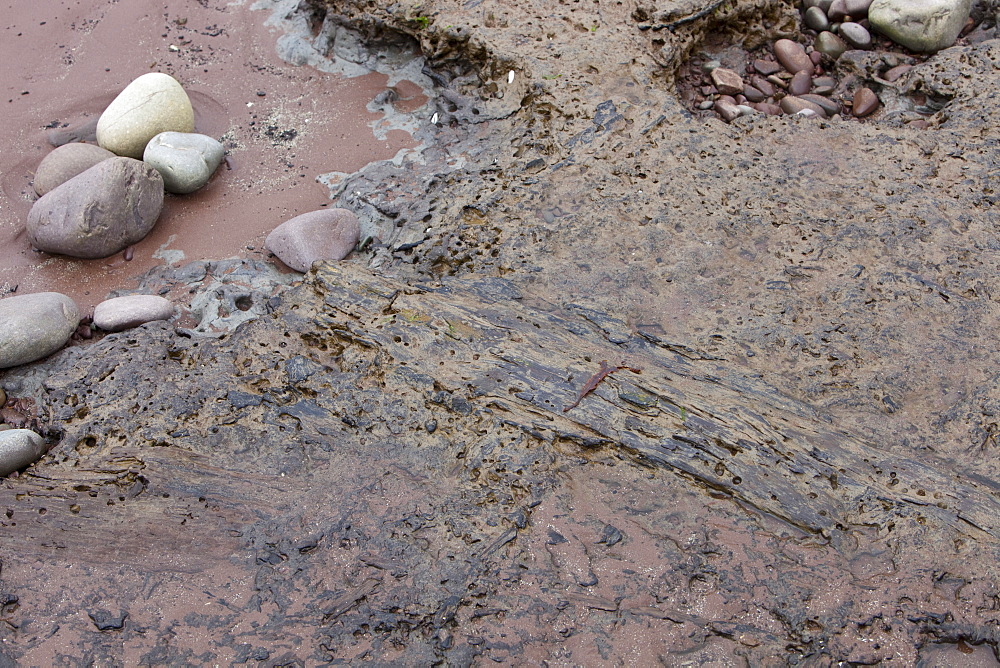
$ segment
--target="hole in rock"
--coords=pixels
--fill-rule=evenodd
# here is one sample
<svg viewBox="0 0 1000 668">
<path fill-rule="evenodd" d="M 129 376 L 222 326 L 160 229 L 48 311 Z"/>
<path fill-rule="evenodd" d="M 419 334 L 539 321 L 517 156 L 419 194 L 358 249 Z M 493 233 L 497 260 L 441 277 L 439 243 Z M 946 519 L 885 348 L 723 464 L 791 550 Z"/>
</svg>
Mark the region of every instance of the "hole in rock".
<svg viewBox="0 0 1000 668">
<path fill-rule="evenodd" d="M 375 161 L 396 158 L 418 148 L 412 133 L 419 127 L 432 85 L 422 71 L 423 62 L 415 42 L 394 34 L 368 44 L 323 12 L 304 3 L 293 14 L 275 14 L 280 2 L 234 3 L 222 0 L 164 4 L 146 0 L 109 3 L 104 0 L 82 0 L 54 10 L 48 3 L 19 3 L 0 7 L 5 36 L 0 42 L 0 89 L 30 93 L 4 95 L 4 119 L 0 134 L 0 296 L 54 290 L 70 295 L 85 312 L 112 291 L 135 288 L 135 279 L 156 265 L 235 257 L 270 260 L 263 243 L 267 234 L 285 220 L 329 204 L 330 190 L 318 177 L 332 173 L 350 174 Z M 222 141 L 228 156 L 205 188 L 188 195 L 166 195 L 163 210 L 152 232 L 130 250 L 104 259 L 80 260 L 33 251 L 24 226 L 36 196 L 32 182 L 35 168 L 56 142 L 94 139 L 93 130 L 102 111 L 130 81 L 147 72 L 169 73 L 186 89 L 195 111 L 195 130 Z M 186 286 L 169 286 L 168 298 L 190 299 Z"/>
</svg>

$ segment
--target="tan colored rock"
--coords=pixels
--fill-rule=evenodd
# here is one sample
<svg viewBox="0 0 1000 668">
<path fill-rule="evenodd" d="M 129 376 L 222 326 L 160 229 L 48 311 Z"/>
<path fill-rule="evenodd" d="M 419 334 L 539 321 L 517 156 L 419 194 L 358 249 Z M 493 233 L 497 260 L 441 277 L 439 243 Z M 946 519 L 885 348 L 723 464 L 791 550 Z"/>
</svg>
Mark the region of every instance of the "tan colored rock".
<svg viewBox="0 0 1000 668">
<path fill-rule="evenodd" d="M 46 155 L 36 169 L 33 184 L 35 190 L 38 195 L 44 195 L 58 186 L 104 160 L 115 157 L 114 153 L 95 145 L 75 142 L 60 146 Z"/>
<path fill-rule="evenodd" d="M 194 130 L 194 114 L 189 98 L 179 83 L 171 76 L 161 73 L 148 73 L 137 78 L 124 89 L 107 108 L 99 119 L 96 132 L 98 144 L 118 155 L 141 159 L 148 142 L 159 133 L 169 131 L 189 133 Z"/>
<path fill-rule="evenodd" d="M 720 67 L 712 70 L 711 75 L 712 81 L 719 93 L 726 95 L 738 95 L 743 93 L 744 83 L 739 74 L 732 70 Z"/>
</svg>

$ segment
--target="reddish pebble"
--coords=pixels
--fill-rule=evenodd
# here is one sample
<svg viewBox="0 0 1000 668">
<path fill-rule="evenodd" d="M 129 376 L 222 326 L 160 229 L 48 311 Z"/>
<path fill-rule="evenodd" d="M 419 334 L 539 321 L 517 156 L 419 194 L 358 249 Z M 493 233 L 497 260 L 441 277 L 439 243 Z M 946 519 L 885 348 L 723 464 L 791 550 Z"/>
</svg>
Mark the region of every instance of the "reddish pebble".
<svg viewBox="0 0 1000 668">
<path fill-rule="evenodd" d="M 809 55 L 810 58 L 814 65 L 820 65 L 822 58 L 822 53 L 814 50 Z"/>
<path fill-rule="evenodd" d="M 827 115 L 823 108 L 812 102 L 790 95 L 783 98 L 780 102 L 780 107 L 786 114 L 793 115 L 803 111 L 809 111 L 824 119 Z"/>
<path fill-rule="evenodd" d="M 744 87 L 743 96 L 749 101 L 755 103 L 763 102 L 768 96 L 763 93 L 762 91 L 755 87 L 748 85 Z"/>
<path fill-rule="evenodd" d="M 765 76 L 777 73 L 782 69 L 781 65 L 774 61 L 758 59 L 754 61 L 754 69 L 760 74 Z"/>
<path fill-rule="evenodd" d="M 774 54 L 780 64 L 789 72 L 793 74 L 803 70 L 811 72 L 814 68 L 814 64 L 810 58 L 805 52 L 803 46 L 793 41 L 786 39 L 778 39 L 774 45 Z"/>
<path fill-rule="evenodd" d="M 930 127 L 929 121 L 922 120 L 918 120 L 912 121 L 907 124 L 907 127 L 911 127 L 919 129 L 926 129 Z"/>
<path fill-rule="evenodd" d="M 914 66 L 905 64 L 903 65 L 899 65 L 888 70 L 883 76 L 886 81 L 895 82 L 910 70 Z"/>
<path fill-rule="evenodd" d="M 878 108 L 879 104 L 879 100 L 876 94 L 867 87 L 863 87 L 856 91 L 853 98 L 853 113 L 856 117 L 860 118 L 868 116 Z"/>
<path fill-rule="evenodd" d="M 753 87 L 762 92 L 765 96 L 770 97 L 776 94 L 776 89 L 772 83 L 760 76 L 754 76 L 751 80 Z"/>
<path fill-rule="evenodd" d="M 788 90 L 793 95 L 799 96 L 809 92 L 812 85 L 812 78 L 809 72 L 798 72 L 791 80 Z"/>
<path fill-rule="evenodd" d="M 742 92 L 744 85 L 742 78 L 735 71 L 725 68 L 720 67 L 712 70 L 711 75 L 712 82 L 720 93 L 727 95 L 736 95 Z"/>
<path fill-rule="evenodd" d="M 714 107 L 715 111 L 719 114 L 722 119 L 728 123 L 735 119 L 740 115 L 740 111 L 735 104 L 729 102 L 722 99 L 720 99 L 715 102 Z"/>
<path fill-rule="evenodd" d="M 763 113 L 770 115 L 780 115 L 783 113 L 781 107 L 775 104 L 765 103 L 761 103 L 754 105 L 754 108 Z"/>
</svg>

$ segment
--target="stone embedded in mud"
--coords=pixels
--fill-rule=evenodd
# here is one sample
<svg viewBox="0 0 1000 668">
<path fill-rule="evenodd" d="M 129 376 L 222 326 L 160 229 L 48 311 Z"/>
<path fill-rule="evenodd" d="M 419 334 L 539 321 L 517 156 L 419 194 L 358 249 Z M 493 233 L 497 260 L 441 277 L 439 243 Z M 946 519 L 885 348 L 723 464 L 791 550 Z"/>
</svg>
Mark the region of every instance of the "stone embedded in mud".
<svg viewBox="0 0 1000 668">
<path fill-rule="evenodd" d="M 848 50 L 848 46 L 845 41 L 836 35 L 828 31 L 824 31 L 819 34 L 814 42 L 814 49 L 828 56 L 834 60 L 839 59 L 841 55 Z"/>
<path fill-rule="evenodd" d="M 793 41 L 786 39 L 778 39 L 774 45 L 774 54 L 780 64 L 789 72 L 793 74 L 802 71 L 812 72 L 814 67 L 813 63 L 805 51 L 803 46 Z"/>
<path fill-rule="evenodd" d="M 738 73 L 729 69 L 719 67 L 711 70 L 711 77 L 712 81 L 719 93 L 726 95 L 737 95 L 742 94 L 744 86 L 744 82 Z"/>
<path fill-rule="evenodd" d="M 47 252 L 88 259 L 108 257 L 143 239 L 154 226 L 161 210 L 164 196 L 162 178 L 154 168 L 132 158 L 116 157 L 101 162 L 49 192 L 32 205 L 27 222 L 28 239 L 36 248 Z"/>
<path fill-rule="evenodd" d="M 72 299 L 59 293 L 43 292 L 10 297 L 0 300 L 0 369 L 9 368 L 33 362 L 49 355 L 60 349 L 67 342 L 79 323 L 80 319 L 78 308 Z"/>
<path fill-rule="evenodd" d="M 874 29 L 898 43 L 914 51 L 932 53 L 953 45 L 969 17 L 972 4 L 971 0 L 874 0 L 869 9 L 869 22 Z"/>
<path fill-rule="evenodd" d="M 857 90 L 853 97 L 853 114 L 859 118 L 867 116 L 874 112 L 879 107 L 879 99 L 875 93 L 866 86 Z"/>
<path fill-rule="evenodd" d="M 163 178 L 165 191 L 177 194 L 187 194 L 195 191 L 206 185 L 224 158 L 225 150 L 222 144 L 211 137 L 197 133 L 163 132 L 152 138 L 146 147 L 143 156 L 143 161 L 157 169 Z"/>
<path fill-rule="evenodd" d="M 46 194 L 60 185 L 104 160 L 115 157 L 115 154 L 96 145 L 75 142 L 59 146 L 45 156 L 36 169 L 33 184 L 36 193 L 41 196 Z"/>
<path fill-rule="evenodd" d="M 106 109 L 99 119 L 96 132 L 98 144 L 118 155 L 141 159 L 148 142 L 159 133 L 169 131 L 191 133 L 194 129 L 194 115 L 191 103 L 186 93 L 178 82 L 167 74 L 154 72 L 142 75 L 129 84 Z"/>
<path fill-rule="evenodd" d="M 8 429 L 0 432 L 0 477 L 4 476 L 26 467 L 40 459 L 48 451 L 45 441 L 39 434 L 27 429 Z"/>
<path fill-rule="evenodd" d="M 163 297 L 151 295 L 130 295 L 110 299 L 100 303 L 95 307 L 93 321 L 95 326 L 105 331 L 116 332 L 132 328 L 147 322 L 159 320 L 166 320 L 172 317 L 175 309 L 172 303 Z"/>
<path fill-rule="evenodd" d="M 360 236 L 360 224 L 356 215 L 347 209 L 335 208 L 328 210 L 320 210 L 300 215 L 281 224 L 270 233 L 265 241 L 265 246 L 285 264 L 296 271 L 307 272 L 317 260 L 340 260 L 346 257 L 358 243 Z"/>
</svg>

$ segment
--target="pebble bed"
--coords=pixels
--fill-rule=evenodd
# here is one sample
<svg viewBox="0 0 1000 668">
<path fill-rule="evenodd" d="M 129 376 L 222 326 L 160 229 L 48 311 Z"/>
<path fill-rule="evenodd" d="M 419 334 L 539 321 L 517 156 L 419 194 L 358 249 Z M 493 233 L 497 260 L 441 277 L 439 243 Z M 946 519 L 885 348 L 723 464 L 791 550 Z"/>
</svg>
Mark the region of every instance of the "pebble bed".
<svg viewBox="0 0 1000 668">
<path fill-rule="evenodd" d="M 683 66 L 678 74 L 678 89 L 681 100 L 697 117 L 717 117 L 728 123 L 744 115 L 796 115 L 820 119 L 843 118 L 860 119 L 877 118 L 882 107 L 878 82 L 864 82 L 838 72 L 838 60 L 849 50 L 877 51 L 884 54 L 888 65 L 881 78 L 891 83 L 901 80 L 913 66 L 927 59 L 928 55 L 911 51 L 873 30 L 867 18 L 870 0 L 843 1 L 805 0 L 801 6 L 801 30 L 795 40 L 781 39 L 754 50 L 746 51 L 737 46 L 720 49 L 703 49 Z M 931 124 L 925 119 L 937 110 L 923 106 L 924 100 L 914 100 L 914 109 L 923 116 L 907 119 L 907 127 L 925 129 Z M 963 36 L 976 26 L 970 17 L 962 31 Z"/>
</svg>

